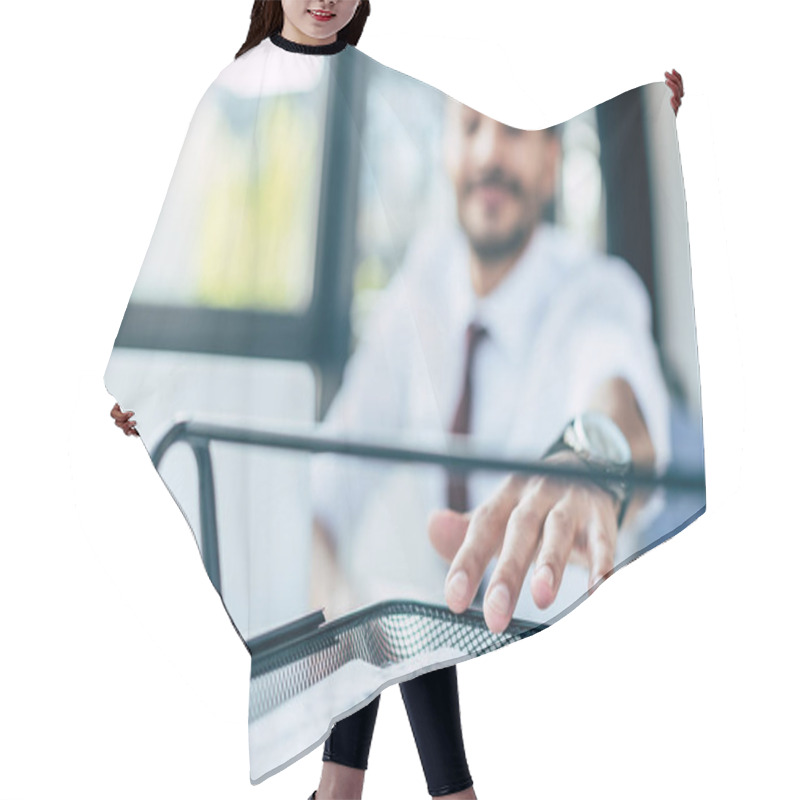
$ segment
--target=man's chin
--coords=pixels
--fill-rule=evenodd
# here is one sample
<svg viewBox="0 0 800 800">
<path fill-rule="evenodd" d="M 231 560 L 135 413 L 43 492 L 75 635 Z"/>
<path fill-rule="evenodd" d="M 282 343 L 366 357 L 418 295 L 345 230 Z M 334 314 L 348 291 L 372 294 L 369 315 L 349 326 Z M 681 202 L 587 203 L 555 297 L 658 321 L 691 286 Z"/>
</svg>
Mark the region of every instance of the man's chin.
<svg viewBox="0 0 800 800">
<path fill-rule="evenodd" d="M 522 241 L 519 236 L 506 233 L 498 234 L 493 232 L 492 234 L 486 234 L 475 236 L 468 234 L 472 248 L 483 260 L 489 262 L 506 258 L 518 252 Z"/>
</svg>

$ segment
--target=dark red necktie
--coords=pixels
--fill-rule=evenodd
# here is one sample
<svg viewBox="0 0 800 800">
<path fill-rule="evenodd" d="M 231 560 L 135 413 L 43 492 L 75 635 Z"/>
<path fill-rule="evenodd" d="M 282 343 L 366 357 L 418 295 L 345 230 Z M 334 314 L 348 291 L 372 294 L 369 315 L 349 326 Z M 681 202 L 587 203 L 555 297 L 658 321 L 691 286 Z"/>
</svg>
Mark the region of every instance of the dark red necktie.
<svg viewBox="0 0 800 800">
<path fill-rule="evenodd" d="M 469 324 L 466 334 L 466 357 L 461 394 L 450 429 L 450 433 L 461 434 L 469 434 L 471 426 L 472 385 L 472 373 L 475 349 L 477 344 L 488 332 L 484 326 L 474 320 Z M 468 502 L 466 479 L 467 473 L 448 470 L 448 508 L 461 512 L 467 511 L 469 507 Z"/>
</svg>

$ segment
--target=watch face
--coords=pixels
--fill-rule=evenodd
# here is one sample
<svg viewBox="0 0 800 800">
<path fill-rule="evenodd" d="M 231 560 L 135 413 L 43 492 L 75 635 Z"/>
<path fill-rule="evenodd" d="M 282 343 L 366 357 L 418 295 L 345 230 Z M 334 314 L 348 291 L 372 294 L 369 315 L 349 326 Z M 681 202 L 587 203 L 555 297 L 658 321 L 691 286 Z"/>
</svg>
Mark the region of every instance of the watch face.
<svg viewBox="0 0 800 800">
<path fill-rule="evenodd" d="M 604 461 L 608 461 L 621 466 L 627 465 L 631 460 L 631 452 L 627 440 L 617 425 L 607 416 L 598 412 L 587 412 L 577 417 L 575 424 L 576 432 L 580 442 L 590 458 Z"/>
</svg>

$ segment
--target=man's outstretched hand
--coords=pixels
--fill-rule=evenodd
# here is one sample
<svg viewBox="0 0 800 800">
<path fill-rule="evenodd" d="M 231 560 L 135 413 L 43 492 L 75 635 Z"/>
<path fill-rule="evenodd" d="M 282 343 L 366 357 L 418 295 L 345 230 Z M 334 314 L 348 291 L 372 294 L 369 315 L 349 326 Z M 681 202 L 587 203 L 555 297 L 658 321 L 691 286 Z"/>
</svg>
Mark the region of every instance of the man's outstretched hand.
<svg viewBox="0 0 800 800">
<path fill-rule="evenodd" d="M 126 435 L 133 435 L 138 436 L 140 435 L 136 427 L 137 421 L 132 419 L 135 411 L 122 412 L 119 403 L 115 403 L 110 414 L 114 419 L 116 425 L 124 431 Z"/>
<path fill-rule="evenodd" d="M 507 629 L 531 564 L 536 560 L 536 569 L 529 588 L 536 606 L 547 609 L 555 599 L 568 561 L 577 562 L 589 567 L 589 591 L 613 571 L 617 534 L 617 503 L 611 494 L 590 482 L 554 476 L 510 475 L 491 498 L 471 512 L 461 513 L 446 509 L 434 511 L 428 521 L 429 538 L 439 554 L 452 564 L 445 582 L 445 597 L 448 607 L 455 613 L 462 613 L 472 602 L 490 560 L 497 556 L 497 564 L 486 590 L 483 607 L 486 624 L 493 633 Z M 554 463 L 582 463 L 574 454 L 560 452 L 545 459 Z"/>
<path fill-rule="evenodd" d="M 673 96 L 670 101 L 676 116 L 681 103 L 681 99 L 684 94 L 683 83 L 682 76 L 674 69 L 670 72 L 665 72 L 667 86 L 672 90 Z"/>
</svg>

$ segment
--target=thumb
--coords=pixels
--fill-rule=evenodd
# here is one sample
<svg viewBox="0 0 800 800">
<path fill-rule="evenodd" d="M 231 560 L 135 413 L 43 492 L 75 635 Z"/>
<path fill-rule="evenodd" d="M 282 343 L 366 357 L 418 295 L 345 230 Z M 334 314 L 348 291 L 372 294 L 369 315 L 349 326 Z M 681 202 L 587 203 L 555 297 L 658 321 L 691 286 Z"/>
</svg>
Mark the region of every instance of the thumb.
<svg viewBox="0 0 800 800">
<path fill-rule="evenodd" d="M 471 513 L 461 513 L 448 509 L 440 509 L 432 512 L 428 520 L 428 536 L 434 548 L 446 561 L 451 562 L 463 543 L 469 526 Z"/>
</svg>

